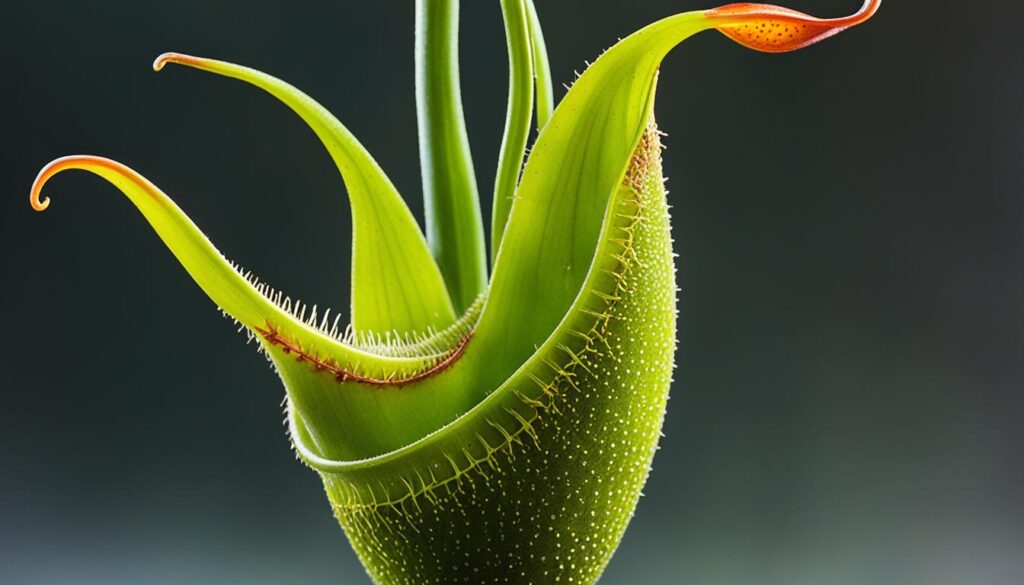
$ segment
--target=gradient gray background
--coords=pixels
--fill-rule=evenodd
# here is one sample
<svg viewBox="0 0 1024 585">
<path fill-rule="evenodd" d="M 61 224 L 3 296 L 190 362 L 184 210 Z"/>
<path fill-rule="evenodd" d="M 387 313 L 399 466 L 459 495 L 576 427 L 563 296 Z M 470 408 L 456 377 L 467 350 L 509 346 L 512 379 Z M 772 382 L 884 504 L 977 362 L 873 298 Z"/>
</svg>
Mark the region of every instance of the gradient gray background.
<svg viewBox="0 0 1024 585">
<path fill-rule="evenodd" d="M 807 51 L 781 56 L 754 54 L 711 32 L 685 42 L 663 66 L 656 114 L 664 131 L 682 291 L 678 368 L 661 451 L 635 518 L 603 584 L 1018 584 L 1024 581 L 1022 415 L 1024 380 L 1024 125 L 1020 3 L 887 2 L 872 22 Z M 63 175 L 48 187 L 55 203 L 44 216 L 31 212 L 27 199 L 31 178 L 51 157 L 80 152 L 110 156 L 133 166 L 171 194 L 226 254 L 304 301 L 347 306 L 349 219 L 342 182 L 312 132 L 273 99 L 242 84 L 180 68 L 154 74 L 149 63 L 160 51 L 175 50 L 237 61 L 283 77 L 322 101 L 361 138 L 421 217 L 413 95 L 412 2 L 63 2 L 6 2 L 1 17 L 0 312 L 0 584 L 367 583 L 330 511 L 316 476 L 293 459 L 281 422 L 282 389 L 276 376 L 194 285 L 130 205 L 106 183 L 82 173 Z M 498 2 L 464 2 L 462 56 L 466 110 L 482 191 L 489 194 L 504 115 L 507 71 Z M 557 82 L 564 82 L 618 38 L 662 16 L 710 5 L 696 0 L 539 0 Z M 822 15 L 848 14 L 858 0 L 792 0 L 788 5 Z"/>
</svg>

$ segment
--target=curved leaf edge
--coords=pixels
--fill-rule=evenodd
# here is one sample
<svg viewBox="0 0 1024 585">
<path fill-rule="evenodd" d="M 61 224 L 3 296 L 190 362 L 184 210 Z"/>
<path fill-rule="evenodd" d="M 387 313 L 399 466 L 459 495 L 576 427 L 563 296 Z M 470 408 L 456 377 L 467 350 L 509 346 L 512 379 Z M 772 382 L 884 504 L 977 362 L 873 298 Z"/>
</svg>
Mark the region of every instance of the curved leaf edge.
<svg viewBox="0 0 1024 585">
<path fill-rule="evenodd" d="M 162 191 L 138 172 L 114 160 L 92 155 L 71 155 L 56 159 L 43 167 L 31 187 L 30 203 L 37 212 L 50 208 L 51 199 L 41 192 L 56 174 L 71 170 L 86 171 L 105 179 L 124 194 L 136 207 L 197 284 L 220 309 L 254 334 L 268 351 L 280 351 L 270 339 L 286 342 L 289 348 L 314 348 L 319 360 L 329 361 L 348 374 L 348 378 L 383 385 L 394 385 L 396 380 L 420 377 L 423 372 L 434 367 L 465 339 L 475 322 L 479 309 L 475 309 L 446 329 L 408 338 L 408 345 L 396 335 L 391 343 L 377 336 L 338 332 L 337 321 L 329 326 L 327 310 L 319 320 L 315 308 L 307 317 L 306 306 L 271 288 L 226 259 L 186 214 Z M 384 345 L 391 345 L 391 350 L 376 353 Z"/>
<path fill-rule="evenodd" d="M 446 327 L 457 319 L 444 280 L 415 218 L 393 184 L 372 156 L 348 129 L 324 107 L 306 94 L 282 80 L 252 68 L 224 61 L 170 52 L 155 58 L 153 69 L 160 72 L 168 64 L 175 64 L 238 80 L 261 89 L 280 101 L 306 122 L 326 148 L 343 178 L 351 206 L 353 235 L 351 274 L 351 325 L 356 331 L 389 335 L 393 332 L 418 334 Z"/>
<path fill-rule="evenodd" d="M 346 507 L 351 511 L 415 504 L 415 500 L 436 490 L 460 488 L 461 478 L 475 470 L 486 476 L 485 466 L 493 463 L 495 454 L 513 447 L 529 448 L 533 440 L 532 427 L 540 417 L 558 413 L 559 386 L 578 387 L 575 379 L 588 377 L 588 360 L 611 351 L 606 335 L 612 309 L 619 303 L 623 278 L 637 262 L 632 246 L 636 230 L 643 229 L 641 213 L 647 202 L 641 200 L 641 193 L 661 183 L 660 140 L 652 115 L 621 183 L 609 202 L 599 248 L 586 283 L 570 311 L 538 352 L 509 379 L 464 415 L 417 441 L 387 453 L 354 461 L 339 461 L 322 457 L 313 446 L 302 415 L 289 403 L 286 407 L 289 432 L 296 454 L 303 462 L 320 473 L 337 491 L 347 495 Z"/>
</svg>

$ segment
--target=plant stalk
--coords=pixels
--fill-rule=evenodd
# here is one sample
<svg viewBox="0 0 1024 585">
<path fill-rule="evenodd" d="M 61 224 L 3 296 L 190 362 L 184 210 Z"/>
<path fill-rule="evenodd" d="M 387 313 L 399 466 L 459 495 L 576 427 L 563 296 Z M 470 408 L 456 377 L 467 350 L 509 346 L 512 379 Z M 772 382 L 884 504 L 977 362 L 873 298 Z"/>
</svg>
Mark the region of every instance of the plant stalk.
<svg viewBox="0 0 1024 585">
<path fill-rule="evenodd" d="M 416 0 L 415 60 L 416 80 L 416 100 L 427 241 L 443 275 L 456 311 L 461 313 L 484 291 L 487 279 L 485 242 L 477 187 L 462 106 L 458 58 L 458 0 Z"/>
<path fill-rule="evenodd" d="M 518 184 L 531 125 L 534 94 L 534 77 L 529 16 L 527 6 L 528 0 L 500 0 L 505 24 L 509 62 L 509 92 L 505 128 L 499 158 L 493 196 L 491 235 L 491 262 L 496 258 Z"/>
<path fill-rule="evenodd" d="M 537 126 L 538 132 L 545 126 L 552 115 L 554 104 L 552 79 L 547 49 L 538 15 L 533 0 L 526 0 L 525 4 L 529 13 L 529 23 L 532 48 L 534 77 L 536 81 L 535 93 L 536 97 Z"/>
</svg>

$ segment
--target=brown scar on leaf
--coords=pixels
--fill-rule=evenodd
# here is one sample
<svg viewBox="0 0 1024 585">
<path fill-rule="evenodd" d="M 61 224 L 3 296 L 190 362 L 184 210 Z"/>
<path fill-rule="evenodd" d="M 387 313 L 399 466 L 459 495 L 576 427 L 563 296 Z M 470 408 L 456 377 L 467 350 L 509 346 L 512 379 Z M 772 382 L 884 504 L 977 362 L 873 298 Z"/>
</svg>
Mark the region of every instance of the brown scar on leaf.
<svg viewBox="0 0 1024 585">
<path fill-rule="evenodd" d="M 283 353 L 295 356 L 297 362 L 309 362 L 315 372 L 325 372 L 331 374 L 337 383 L 354 382 L 368 385 L 400 387 L 424 380 L 438 374 L 452 365 L 461 357 L 473 336 L 474 331 L 469 331 L 456 346 L 444 354 L 442 358 L 430 367 L 409 376 L 392 378 L 379 378 L 363 375 L 340 366 L 332 360 L 322 358 L 305 350 L 299 345 L 283 337 L 274 326 L 267 322 L 266 328 L 254 328 L 269 346 L 279 347 Z"/>
</svg>

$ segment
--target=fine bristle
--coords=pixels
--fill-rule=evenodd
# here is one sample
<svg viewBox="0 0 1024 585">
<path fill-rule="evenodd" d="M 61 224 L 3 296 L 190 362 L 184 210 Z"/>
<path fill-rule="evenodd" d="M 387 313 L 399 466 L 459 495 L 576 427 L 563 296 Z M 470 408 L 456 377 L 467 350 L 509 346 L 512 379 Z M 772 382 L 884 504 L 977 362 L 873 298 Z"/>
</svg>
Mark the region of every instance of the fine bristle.
<svg viewBox="0 0 1024 585">
<path fill-rule="evenodd" d="M 441 355 L 451 351 L 463 341 L 472 329 L 483 303 L 483 297 L 477 299 L 463 317 L 450 327 L 438 332 L 434 328 L 413 332 L 383 331 L 356 331 L 349 322 L 341 327 L 341 313 L 330 309 L 321 309 L 316 305 L 310 305 L 286 295 L 263 281 L 251 271 L 243 268 L 235 262 L 229 261 L 234 270 L 248 282 L 262 296 L 279 308 L 307 326 L 336 341 L 376 355 L 399 357 Z M 232 318 L 240 332 L 245 331 L 248 344 L 260 336 Z M 261 351 L 265 351 L 264 345 L 260 344 Z"/>
</svg>

